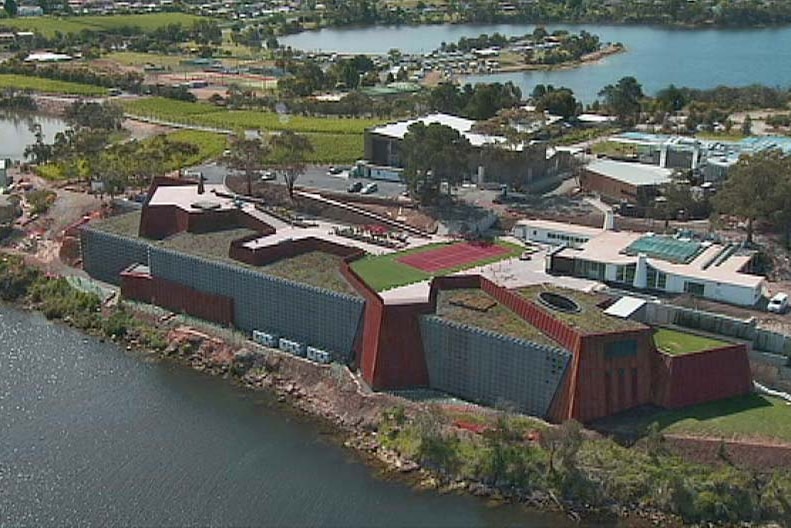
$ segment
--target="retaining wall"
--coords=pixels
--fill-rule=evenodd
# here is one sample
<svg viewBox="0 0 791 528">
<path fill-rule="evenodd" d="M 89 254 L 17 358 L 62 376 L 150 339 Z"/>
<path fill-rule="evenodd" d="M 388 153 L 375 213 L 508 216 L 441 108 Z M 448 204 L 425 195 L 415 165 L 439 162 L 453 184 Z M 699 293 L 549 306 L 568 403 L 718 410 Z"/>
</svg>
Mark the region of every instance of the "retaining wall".
<svg viewBox="0 0 791 528">
<path fill-rule="evenodd" d="M 156 305 L 177 313 L 181 313 L 228 326 L 233 325 L 234 321 L 234 300 L 224 295 L 214 295 L 199 291 L 180 284 L 147 274 L 136 272 L 121 272 L 121 292 L 124 298 Z"/>
<path fill-rule="evenodd" d="M 359 298 L 265 275 L 257 271 L 160 248 L 152 247 L 150 251 L 150 275 L 186 286 L 199 291 L 231 298 L 234 304 L 234 322 L 237 328 L 249 332 L 255 329 L 270 332 L 329 351 L 338 359 L 347 361 L 351 358 L 357 334 L 361 329 L 364 301 Z"/>
<path fill-rule="evenodd" d="M 492 406 L 505 403 L 513 405 L 520 411 L 537 416 L 546 417 L 571 358 L 571 353 L 563 349 L 514 338 L 445 320 L 435 316 L 422 316 L 421 328 L 431 387 L 473 401 Z"/>
<path fill-rule="evenodd" d="M 752 383 L 747 346 L 743 344 L 736 344 L 696 353 L 673 356 L 661 353 L 656 353 L 655 390 L 656 403 L 667 408 L 679 408 L 746 394 L 752 391 Z"/>
<path fill-rule="evenodd" d="M 148 252 L 149 246 L 147 242 L 104 232 L 90 227 L 84 227 L 80 232 L 80 239 L 83 265 L 83 269 L 93 278 L 115 285 L 121 285 L 120 273 L 133 264 L 148 264 Z"/>
</svg>

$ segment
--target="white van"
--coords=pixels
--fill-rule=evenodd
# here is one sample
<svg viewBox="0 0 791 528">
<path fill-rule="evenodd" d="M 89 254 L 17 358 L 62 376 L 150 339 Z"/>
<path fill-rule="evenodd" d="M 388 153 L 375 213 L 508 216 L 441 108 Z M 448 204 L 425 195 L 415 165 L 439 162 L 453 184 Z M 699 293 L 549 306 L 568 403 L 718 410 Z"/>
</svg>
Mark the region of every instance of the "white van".
<svg viewBox="0 0 791 528">
<path fill-rule="evenodd" d="M 783 313 L 786 311 L 789 305 L 789 298 L 788 294 L 784 293 L 777 293 L 770 299 L 767 308 L 768 312 L 779 313 L 777 314 Z"/>
</svg>

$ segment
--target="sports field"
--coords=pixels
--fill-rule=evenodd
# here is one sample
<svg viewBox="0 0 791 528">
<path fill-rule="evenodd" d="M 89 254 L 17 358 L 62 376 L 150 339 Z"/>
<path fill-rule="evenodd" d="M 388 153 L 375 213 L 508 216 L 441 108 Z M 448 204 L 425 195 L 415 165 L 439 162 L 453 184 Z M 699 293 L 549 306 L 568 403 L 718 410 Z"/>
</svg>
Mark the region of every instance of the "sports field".
<svg viewBox="0 0 791 528">
<path fill-rule="evenodd" d="M 475 248 L 470 252 L 474 257 L 466 258 L 464 247 L 470 245 L 465 242 L 433 244 L 405 251 L 375 256 L 368 256 L 351 264 L 352 269 L 370 286 L 377 291 L 382 291 L 430 279 L 435 276 L 447 275 L 459 271 L 488 264 L 520 255 L 525 248 L 518 245 L 502 241 L 498 241 L 491 245 L 482 253 L 480 248 Z M 428 265 L 434 262 L 437 255 L 441 256 L 444 254 L 455 255 L 453 259 L 441 257 L 443 267 L 439 268 L 435 266 L 430 271 L 405 263 L 403 259 Z"/>
<path fill-rule="evenodd" d="M 508 248 L 495 244 L 458 243 L 431 250 L 409 254 L 399 258 L 399 262 L 429 273 L 433 273 L 443 270 L 471 264 L 510 253 Z"/>
</svg>

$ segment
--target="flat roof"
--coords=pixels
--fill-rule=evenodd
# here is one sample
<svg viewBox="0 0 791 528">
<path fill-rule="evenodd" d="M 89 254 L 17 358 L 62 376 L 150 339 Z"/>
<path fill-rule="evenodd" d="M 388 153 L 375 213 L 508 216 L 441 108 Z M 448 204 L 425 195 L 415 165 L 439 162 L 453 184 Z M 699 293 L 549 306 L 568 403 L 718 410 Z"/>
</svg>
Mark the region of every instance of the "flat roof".
<svg viewBox="0 0 791 528">
<path fill-rule="evenodd" d="M 711 263 L 727 248 L 720 244 L 711 244 L 687 263 L 674 263 L 648 256 L 647 263 L 656 269 L 668 274 L 753 288 L 757 288 L 765 281 L 764 277 L 740 272 L 752 258 L 752 253 L 734 253 L 717 265 Z M 637 255 L 627 255 L 623 250 L 645 235 L 640 233 L 603 230 L 599 235 L 582 245 L 580 249 L 565 248 L 556 255 L 563 257 L 619 265 L 633 264 L 637 262 Z"/>
<path fill-rule="evenodd" d="M 678 263 L 687 263 L 691 261 L 704 249 L 704 245 L 698 241 L 687 239 L 680 239 L 668 236 L 654 235 L 645 235 L 632 243 L 623 251 L 629 255 L 634 255 L 645 254 L 646 256 L 658 258 L 666 261 Z"/>
<path fill-rule="evenodd" d="M 201 208 L 195 204 L 202 204 L 203 207 L 211 207 L 215 210 L 223 210 L 234 209 L 236 206 L 233 199 L 217 196 L 214 192 L 227 192 L 223 184 L 205 184 L 205 191 L 202 195 L 198 193 L 198 184 L 192 185 L 160 186 L 156 189 L 150 200 L 148 205 L 152 206 L 159 205 L 172 205 L 188 211 L 198 212 Z"/>
<path fill-rule="evenodd" d="M 398 122 L 390 123 L 369 129 L 372 133 L 396 139 L 403 139 L 411 125 L 416 123 L 421 122 L 425 125 L 436 123 L 447 126 L 455 130 L 467 138 L 471 145 L 476 146 L 482 146 L 488 144 L 497 144 L 506 143 L 507 139 L 501 136 L 488 135 L 471 132 L 473 126 L 475 125 L 476 121 L 452 115 L 440 113 L 434 113 L 422 117 Z"/>
<path fill-rule="evenodd" d="M 594 237 L 600 235 L 604 229 L 568 223 L 545 220 L 527 220 L 519 220 L 516 225 L 525 226 L 532 228 L 580 235 L 585 236 Z"/>
<path fill-rule="evenodd" d="M 622 162 L 610 160 L 596 160 L 589 164 L 585 169 L 589 171 L 609 178 L 636 186 L 653 185 L 651 186 L 659 185 L 670 182 L 673 170 L 656 166 L 637 163 Z"/>
</svg>

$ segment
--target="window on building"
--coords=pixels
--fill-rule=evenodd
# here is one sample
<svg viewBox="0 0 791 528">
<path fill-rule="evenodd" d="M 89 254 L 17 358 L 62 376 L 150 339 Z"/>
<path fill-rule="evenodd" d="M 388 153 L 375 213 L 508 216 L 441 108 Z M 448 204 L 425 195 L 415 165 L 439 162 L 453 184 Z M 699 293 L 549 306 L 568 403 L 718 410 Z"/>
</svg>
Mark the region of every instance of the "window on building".
<svg viewBox="0 0 791 528">
<path fill-rule="evenodd" d="M 702 283 L 691 281 L 685 281 L 684 287 L 684 291 L 693 295 L 699 296 L 703 296 L 705 289 L 705 285 Z"/>
<path fill-rule="evenodd" d="M 633 283 L 636 270 L 636 264 L 628 264 L 630 265 L 617 266 L 616 271 L 616 280 L 617 282 L 630 284 Z"/>
<path fill-rule="evenodd" d="M 657 270 L 651 266 L 647 266 L 647 287 L 650 289 L 661 290 L 665 290 L 667 281 L 667 275 L 663 272 Z"/>
<path fill-rule="evenodd" d="M 635 356 L 637 355 L 637 341 L 633 339 L 624 340 L 611 342 L 605 345 L 605 357 L 614 359 Z"/>
<path fill-rule="evenodd" d="M 603 281 L 605 276 L 605 265 L 602 263 L 584 260 L 582 259 L 576 259 L 575 262 L 575 270 L 574 268 L 575 275 L 592 279 Z"/>
</svg>

